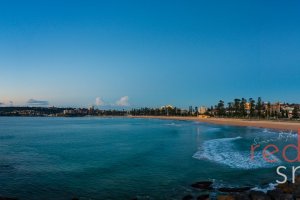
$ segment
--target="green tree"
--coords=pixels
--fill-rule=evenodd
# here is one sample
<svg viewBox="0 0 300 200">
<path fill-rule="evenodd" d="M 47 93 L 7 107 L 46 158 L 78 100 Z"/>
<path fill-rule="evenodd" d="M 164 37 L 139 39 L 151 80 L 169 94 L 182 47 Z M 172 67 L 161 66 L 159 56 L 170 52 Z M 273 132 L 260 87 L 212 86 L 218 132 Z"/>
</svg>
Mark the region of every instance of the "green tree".
<svg viewBox="0 0 300 200">
<path fill-rule="evenodd" d="M 298 106 L 294 106 L 293 113 L 292 111 L 292 116 L 294 119 L 298 119 L 299 117 L 299 107 Z"/>
<path fill-rule="evenodd" d="M 263 104 L 262 106 L 262 101 L 261 97 L 258 97 L 257 104 L 256 105 L 257 115 L 259 118 L 262 117 L 262 110 Z"/>
<path fill-rule="evenodd" d="M 239 116 L 240 112 L 240 102 L 241 100 L 236 98 L 235 100 L 234 98 L 234 107 L 235 113 L 234 114 L 235 116 Z"/>
<path fill-rule="evenodd" d="M 247 100 L 244 98 L 243 97 L 240 103 L 240 112 L 242 117 L 245 117 L 247 114 L 246 110 L 246 106 Z"/>
<path fill-rule="evenodd" d="M 211 106 L 210 111 L 210 116 L 214 116 L 215 115 L 213 106 Z"/>
<path fill-rule="evenodd" d="M 195 114 L 193 115 L 198 116 L 199 112 L 198 111 L 198 107 L 195 107 Z"/>
<path fill-rule="evenodd" d="M 285 114 L 286 116 L 284 117 L 289 118 L 289 111 L 287 110 L 286 109 Z"/>
<path fill-rule="evenodd" d="M 231 118 L 233 111 L 234 108 L 232 107 L 234 107 L 234 103 L 233 102 L 229 102 L 228 105 L 228 109 L 229 115 Z"/>
<path fill-rule="evenodd" d="M 281 107 L 280 110 L 281 118 L 285 118 L 285 112 Z"/>
<path fill-rule="evenodd" d="M 255 110 L 255 100 L 253 98 L 249 98 L 250 108 L 250 117 L 254 117 L 254 116 L 255 112 L 254 114 Z"/>
<path fill-rule="evenodd" d="M 224 101 L 222 100 L 220 100 L 217 106 L 218 115 L 221 116 L 225 116 L 226 112 L 225 113 Z"/>
<path fill-rule="evenodd" d="M 266 112 L 267 118 L 269 118 L 271 114 L 271 104 L 269 101 L 267 104 L 267 108 Z"/>
</svg>

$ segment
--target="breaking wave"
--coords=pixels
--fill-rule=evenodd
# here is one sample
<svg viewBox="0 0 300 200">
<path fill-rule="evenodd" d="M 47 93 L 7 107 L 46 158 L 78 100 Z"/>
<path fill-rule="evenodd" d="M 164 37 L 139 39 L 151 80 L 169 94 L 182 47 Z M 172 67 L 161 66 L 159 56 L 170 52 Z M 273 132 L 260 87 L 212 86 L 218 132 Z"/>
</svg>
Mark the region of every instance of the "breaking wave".
<svg viewBox="0 0 300 200">
<path fill-rule="evenodd" d="M 182 125 L 183 124 L 178 124 L 173 122 L 171 123 L 165 124 L 166 126 L 170 126 L 181 127 Z"/>
<path fill-rule="evenodd" d="M 263 157 L 262 152 L 254 152 L 254 160 L 251 160 L 250 147 L 249 145 L 249 151 L 239 151 L 235 145 L 235 141 L 243 138 L 239 137 L 236 137 L 234 138 L 226 138 L 216 139 L 205 141 L 198 151 L 193 155 L 193 158 L 201 160 L 205 159 L 213 162 L 221 164 L 226 165 L 232 168 L 248 169 L 267 168 L 274 167 L 278 165 L 281 161 L 276 156 L 272 155 L 269 156 L 270 159 L 276 159 L 279 161 L 275 163 L 270 163 L 265 161 Z"/>
<path fill-rule="evenodd" d="M 257 191 L 261 191 L 265 193 L 266 193 L 271 190 L 275 190 L 277 185 L 279 184 L 271 183 L 263 187 L 262 186 L 258 186 L 251 189 L 252 190 Z"/>
</svg>

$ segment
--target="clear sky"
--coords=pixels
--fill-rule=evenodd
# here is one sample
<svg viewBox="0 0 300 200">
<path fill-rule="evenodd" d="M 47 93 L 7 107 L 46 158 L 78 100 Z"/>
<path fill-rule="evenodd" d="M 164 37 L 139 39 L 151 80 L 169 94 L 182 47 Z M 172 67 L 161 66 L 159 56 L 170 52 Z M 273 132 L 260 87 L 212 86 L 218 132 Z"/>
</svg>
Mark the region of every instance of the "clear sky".
<svg viewBox="0 0 300 200">
<path fill-rule="evenodd" d="M 46 0 L 26 1 L 0 0 L 0 99 L 1 105 L 33 105 L 46 104 L 58 106 L 86 106 L 94 104 L 100 105 L 141 106 L 157 106 L 172 104 L 181 107 L 215 104 L 220 99 L 228 101 L 236 97 L 255 98 L 262 96 L 264 100 L 277 101 L 300 102 L 300 1 L 239 0 L 233 1 L 215 0 L 163 1 L 148 0 L 124 1 L 92 1 L 84 0 L 80 1 Z"/>
</svg>

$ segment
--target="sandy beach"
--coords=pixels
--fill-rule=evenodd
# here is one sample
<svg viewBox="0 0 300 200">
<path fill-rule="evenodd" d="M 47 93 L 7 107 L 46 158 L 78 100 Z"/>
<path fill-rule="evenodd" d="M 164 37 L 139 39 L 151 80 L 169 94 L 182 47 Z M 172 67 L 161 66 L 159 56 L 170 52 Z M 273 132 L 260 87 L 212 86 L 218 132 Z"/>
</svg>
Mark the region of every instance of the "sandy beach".
<svg viewBox="0 0 300 200">
<path fill-rule="evenodd" d="M 291 131 L 298 131 L 300 128 L 300 122 L 285 121 L 281 121 L 261 120 L 239 119 L 227 118 L 208 118 L 190 117 L 170 116 L 130 116 L 133 118 L 150 118 L 161 119 L 182 120 L 188 120 L 201 121 L 201 122 L 217 124 L 223 125 L 244 126 L 248 126 L 262 128 L 267 128 L 280 130 Z"/>
</svg>

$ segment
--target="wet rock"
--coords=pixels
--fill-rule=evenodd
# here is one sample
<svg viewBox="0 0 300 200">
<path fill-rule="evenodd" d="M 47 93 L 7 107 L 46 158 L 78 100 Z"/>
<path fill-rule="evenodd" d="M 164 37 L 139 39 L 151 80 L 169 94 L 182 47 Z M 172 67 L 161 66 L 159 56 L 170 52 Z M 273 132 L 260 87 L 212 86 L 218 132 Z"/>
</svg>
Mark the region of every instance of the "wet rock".
<svg viewBox="0 0 300 200">
<path fill-rule="evenodd" d="M 0 200 L 19 200 L 16 198 L 12 198 L 4 197 L 0 197 Z"/>
<path fill-rule="evenodd" d="M 201 195 L 197 197 L 197 200 L 209 200 L 209 194 L 203 194 L 205 195 Z"/>
<path fill-rule="evenodd" d="M 293 192 L 294 196 L 298 199 L 300 199 L 300 176 L 297 176 L 295 179 L 295 183 L 293 184 L 294 188 L 293 186 Z"/>
<path fill-rule="evenodd" d="M 234 195 L 234 199 L 237 200 L 250 200 L 250 198 L 248 194 L 248 192 L 244 192 L 246 193 L 238 193 Z"/>
<path fill-rule="evenodd" d="M 293 193 L 294 187 L 294 186 L 291 182 L 287 181 L 287 182 L 283 184 L 279 184 L 276 188 L 280 190 L 284 193 L 289 193 L 289 194 Z"/>
<path fill-rule="evenodd" d="M 295 187 L 293 192 L 294 196 L 298 199 L 300 199 L 300 188 L 299 187 Z"/>
<path fill-rule="evenodd" d="M 249 191 L 251 188 L 249 187 L 244 187 L 240 188 L 219 188 L 218 191 L 228 193 L 237 193 Z"/>
<path fill-rule="evenodd" d="M 299 175 L 295 177 L 295 184 L 296 184 L 300 185 L 300 176 Z"/>
<path fill-rule="evenodd" d="M 294 200 L 294 196 L 291 194 L 282 194 L 279 196 L 279 200 Z"/>
<path fill-rule="evenodd" d="M 280 195 L 284 193 L 280 190 L 278 189 L 274 189 L 276 190 L 269 190 L 267 193 L 267 195 L 271 197 L 272 200 L 280 200 Z"/>
<path fill-rule="evenodd" d="M 218 195 L 217 200 L 235 200 L 235 197 L 231 195 Z"/>
<path fill-rule="evenodd" d="M 250 194 L 250 198 L 253 200 L 271 200 L 271 199 L 268 195 L 263 192 L 259 191 L 251 191 Z"/>
<path fill-rule="evenodd" d="M 213 182 L 209 181 L 200 181 L 202 182 L 197 182 L 191 185 L 193 188 L 201 189 L 206 190 L 210 190 L 214 189 L 212 187 Z"/>
<path fill-rule="evenodd" d="M 193 196 L 191 195 L 187 195 L 183 197 L 182 200 L 192 200 L 193 198 Z"/>
</svg>

